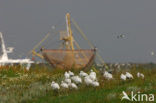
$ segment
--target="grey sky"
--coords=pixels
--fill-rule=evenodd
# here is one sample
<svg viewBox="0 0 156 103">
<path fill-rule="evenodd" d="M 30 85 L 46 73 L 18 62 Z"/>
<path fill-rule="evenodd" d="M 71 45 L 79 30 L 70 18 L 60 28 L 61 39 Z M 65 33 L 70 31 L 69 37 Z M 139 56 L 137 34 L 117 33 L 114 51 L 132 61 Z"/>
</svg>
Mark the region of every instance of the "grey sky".
<svg viewBox="0 0 156 103">
<path fill-rule="evenodd" d="M 156 61 L 156 57 L 149 56 L 151 51 L 156 51 L 155 45 L 156 43 L 156 5 L 156 0 L 0 0 L 0 31 L 3 32 L 7 46 L 14 46 L 19 53 L 22 54 L 22 52 L 26 54 L 29 50 L 33 48 L 33 46 L 43 38 L 46 33 L 50 30 L 51 26 L 56 24 L 60 20 L 64 21 L 64 17 L 67 12 L 70 12 L 72 17 L 76 20 L 81 28 L 85 33 L 90 40 L 100 49 L 100 53 L 106 62 L 125 62 L 129 61 L 138 62 L 145 62 Z M 122 33 L 126 33 L 126 37 L 123 39 L 117 39 L 116 36 Z"/>
</svg>

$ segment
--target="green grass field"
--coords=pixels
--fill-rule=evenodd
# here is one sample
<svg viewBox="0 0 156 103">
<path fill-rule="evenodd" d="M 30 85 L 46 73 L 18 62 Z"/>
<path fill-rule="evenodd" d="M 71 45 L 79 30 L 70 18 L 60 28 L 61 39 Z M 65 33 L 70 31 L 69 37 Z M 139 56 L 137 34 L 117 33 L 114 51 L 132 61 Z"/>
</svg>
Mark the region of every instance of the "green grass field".
<svg viewBox="0 0 156 103">
<path fill-rule="evenodd" d="M 63 70 L 53 69 L 53 70 L 48 68 L 44 66 L 34 66 L 28 71 L 27 71 L 19 66 L 9 67 L 1 67 L 0 70 L 0 103 L 133 103 L 126 100 L 121 101 L 122 94 L 122 90 L 129 94 L 132 91 L 136 92 L 140 91 L 141 93 L 154 94 L 155 94 L 156 97 L 156 67 L 152 68 L 149 66 L 139 65 L 141 66 L 133 66 L 129 69 L 123 68 L 119 70 L 114 71 L 113 73 L 114 79 L 109 81 L 104 78 L 100 72 L 99 71 L 97 75 L 98 77 L 98 81 L 100 82 L 100 86 L 96 88 L 94 87 L 87 86 L 84 84 L 80 85 L 78 90 L 66 89 L 67 90 L 61 89 L 58 91 L 53 91 L 50 85 L 53 80 L 59 83 L 61 82 L 61 81 L 64 77 L 64 72 Z M 120 75 L 121 73 L 125 73 L 127 71 L 133 74 L 134 78 L 133 80 L 128 80 L 124 81 L 120 80 Z M 137 78 L 136 74 L 138 73 L 136 72 L 140 72 L 145 75 L 145 79 Z M 79 71 L 74 71 L 75 74 L 78 74 Z"/>
</svg>

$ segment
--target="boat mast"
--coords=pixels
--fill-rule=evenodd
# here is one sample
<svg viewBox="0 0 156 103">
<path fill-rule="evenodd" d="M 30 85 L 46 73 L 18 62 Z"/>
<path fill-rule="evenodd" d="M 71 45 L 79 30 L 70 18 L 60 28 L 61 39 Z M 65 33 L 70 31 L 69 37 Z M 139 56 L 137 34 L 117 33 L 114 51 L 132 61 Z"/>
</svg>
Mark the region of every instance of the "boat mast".
<svg viewBox="0 0 156 103">
<path fill-rule="evenodd" d="M 0 33 L 0 38 L 2 50 L 2 54 L 3 52 L 1 59 L 6 60 L 8 60 L 7 50 L 6 49 L 3 37 L 1 31 Z"/>
<path fill-rule="evenodd" d="M 67 32 L 68 40 L 70 41 L 68 41 L 70 45 L 70 47 L 68 46 L 66 47 L 71 48 L 71 50 L 75 50 L 74 49 L 73 41 L 74 41 L 71 28 L 70 15 L 68 12 L 66 15 L 66 20 Z"/>
</svg>

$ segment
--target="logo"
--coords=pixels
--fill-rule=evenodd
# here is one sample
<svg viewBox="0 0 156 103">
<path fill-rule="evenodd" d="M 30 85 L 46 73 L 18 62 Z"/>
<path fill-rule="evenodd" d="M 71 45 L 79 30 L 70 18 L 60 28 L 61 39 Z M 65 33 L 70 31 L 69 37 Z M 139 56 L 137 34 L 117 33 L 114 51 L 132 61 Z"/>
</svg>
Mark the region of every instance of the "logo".
<svg viewBox="0 0 156 103">
<path fill-rule="evenodd" d="M 121 99 L 121 101 L 125 100 L 132 101 L 139 101 L 143 102 L 144 101 L 149 102 L 153 102 L 154 100 L 154 94 L 143 94 L 139 92 L 137 93 L 135 93 L 132 91 L 130 96 L 128 96 L 128 95 L 124 90 L 122 93 L 123 95 Z"/>
</svg>

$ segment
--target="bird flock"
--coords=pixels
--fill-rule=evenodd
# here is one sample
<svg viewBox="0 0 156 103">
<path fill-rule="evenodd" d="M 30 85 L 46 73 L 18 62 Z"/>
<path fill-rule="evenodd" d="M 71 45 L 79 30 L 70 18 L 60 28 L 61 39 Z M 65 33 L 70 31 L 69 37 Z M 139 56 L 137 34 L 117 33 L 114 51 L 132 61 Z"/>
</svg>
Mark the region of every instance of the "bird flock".
<svg viewBox="0 0 156 103">
<path fill-rule="evenodd" d="M 83 82 L 86 86 L 98 87 L 101 84 L 98 81 L 96 71 L 95 73 L 92 69 L 89 74 L 83 71 L 79 71 L 81 72 L 77 75 L 76 76 L 73 72 L 69 71 L 67 73 L 67 70 L 64 74 L 64 79 L 61 81 L 60 86 L 57 82 L 53 81 L 52 80 L 51 86 L 53 90 L 59 90 L 60 88 L 65 89 L 76 89 L 76 91 Z M 127 72 L 124 75 L 123 73 L 120 75 L 120 79 L 124 81 L 126 81 L 128 79 L 134 79 L 133 75 L 131 73 Z M 112 74 L 106 71 L 103 72 L 103 77 L 108 80 L 110 80 L 114 79 Z M 137 75 L 138 78 L 140 78 L 144 79 L 144 74 L 138 72 Z"/>
<path fill-rule="evenodd" d="M 60 85 L 54 81 L 52 81 L 51 86 L 53 90 L 59 90 L 60 88 L 69 89 L 67 88 L 72 89 L 78 89 L 78 86 L 84 82 L 84 84 L 86 84 L 88 86 L 98 87 L 99 86 L 99 82 L 97 80 L 96 74 L 92 69 L 88 75 L 86 72 L 82 71 L 80 71 L 79 75 L 74 75 L 74 73 L 70 71 L 67 72 L 67 70 L 64 74 L 64 80 L 62 80 Z"/>
<path fill-rule="evenodd" d="M 134 79 L 133 75 L 128 72 L 127 71 L 124 75 L 123 72 L 120 76 L 120 79 L 126 81 L 128 79 Z M 137 76 L 139 78 L 145 79 L 144 78 L 144 74 L 143 73 L 139 73 L 138 71 Z"/>
</svg>

